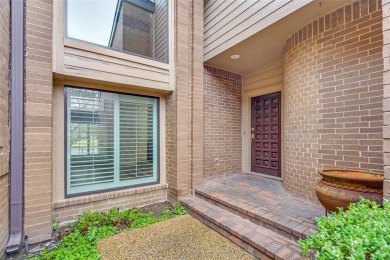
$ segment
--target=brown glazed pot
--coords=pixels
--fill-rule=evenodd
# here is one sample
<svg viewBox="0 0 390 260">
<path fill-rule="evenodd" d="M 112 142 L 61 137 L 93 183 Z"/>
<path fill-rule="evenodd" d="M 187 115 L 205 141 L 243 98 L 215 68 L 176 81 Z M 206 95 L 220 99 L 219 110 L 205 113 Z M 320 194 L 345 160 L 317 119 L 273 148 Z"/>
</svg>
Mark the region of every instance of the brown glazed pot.
<svg viewBox="0 0 390 260">
<path fill-rule="evenodd" d="M 327 211 L 337 212 L 339 207 L 347 209 L 350 203 L 359 201 L 359 197 L 363 197 L 369 199 L 378 203 L 378 204 L 382 204 L 383 194 L 383 183 L 384 179 L 383 174 L 357 170 L 327 169 L 329 170 L 319 170 L 318 173 L 323 177 L 316 187 L 316 195 L 321 203 Z"/>
</svg>

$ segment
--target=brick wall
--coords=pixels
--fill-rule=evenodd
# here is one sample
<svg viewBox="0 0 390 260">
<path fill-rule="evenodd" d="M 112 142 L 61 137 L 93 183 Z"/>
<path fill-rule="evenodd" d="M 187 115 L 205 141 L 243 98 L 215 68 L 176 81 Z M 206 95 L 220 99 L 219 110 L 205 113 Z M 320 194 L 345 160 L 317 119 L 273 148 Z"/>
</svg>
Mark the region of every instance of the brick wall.
<svg viewBox="0 0 390 260">
<path fill-rule="evenodd" d="M 9 174 L 9 142 L 8 135 L 9 137 L 8 118 L 8 94 L 9 72 L 10 38 L 10 1 L 6 0 L 0 0 L 0 79 L 0 259 L 4 258 L 4 252 L 8 238 L 9 231 L 8 227 L 9 223 Z"/>
<path fill-rule="evenodd" d="M 204 114 L 204 127 L 203 156 L 204 166 L 203 171 L 205 177 L 214 177 L 233 174 L 241 172 L 242 168 L 242 146 L 241 131 L 242 109 L 242 81 L 240 75 L 214 68 L 209 66 L 204 66 L 204 100 L 203 104 Z"/>
<path fill-rule="evenodd" d="M 384 170 L 385 174 L 384 191 L 384 198 L 390 200 L 390 1 L 383 1 L 382 13 L 383 31 L 383 54 L 384 70 L 383 74 L 384 94 L 383 104 L 384 118 L 383 138 L 384 138 L 383 148 L 384 152 Z"/>
<path fill-rule="evenodd" d="M 203 0 L 197 0 L 189 1 L 183 0 L 174 1 L 175 5 L 175 60 L 169 62 L 175 62 L 175 91 L 167 97 L 167 113 L 166 117 L 167 147 L 166 153 L 167 163 L 167 182 L 169 186 L 168 193 L 168 197 L 170 201 L 176 201 L 182 197 L 188 195 L 193 187 L 202 182 L 203 170 L 203 70 Z"/>
<path fill-rule="evenodd" d="M 167 182 L 169 186 L 168 193 L 168 199 L 171 201 L 176 201 L 182 196 L 189 194 L 190 188 L 190 177 L 191 171 L 190 164 L 191 160 L 190 153 L 190 134 L 189 136 L 191 118 L 190 85 L 189 79 L 190 77 L 190 69 L 189 65 L 191 24 L 190 23 L 191 20 L 189 12 L 192 1 L 175 1 L 176 6 L 175 11 L 176 22 L 175 23 L 175 33 L 176 37 L 175 42 L 175 91 L 167 97 L 166 131 L 167 137 L 167 151 L 166 155 L 167 163 Z"/>
<path fill-rule="evenodd" d="M 203 105 L 204 90 L 203 81 L 203 43 L 204 27 L 203 23 L 204 13 L 204 1 L 200 0 L 193 0 L 192 5 L 192 36 L 191 34 L 192 42 L 192 47 L 190 60 L 192 61 L 191 67 L 192 73 L 191 77 L 192 89 L 192 114 L 191 137 L 191 151 L 192 155 L 191 172 L 191 187 L 192 189 L 203 182 L 203 150 L 204 128 L 204 123 L 203 116 L 204 118 Z"/>
<path fill-rule="evenodd" d="M 61 222 L 74 220 L 79 215 L 87 211 L 93 211 L 106 212 L 113 207 L 118 208 L 121 210 L 137 207 L 141 207 L 161 202 L 167 201 L 167 184 L 162 184 L 160 185 L 149 186 L 115 191 L 77 197 L 55 202 L 53 204 L 53 215 L 55 219 L 61 221 Z"/>
<path fill-rule="evenodd" d="M 110 47 L 121 50 L 155 59 L 162 62 L 168 62 L 168 7 L 167 0 L 155 0 L 155 12 L 153 13 L 131 2 L 124 1 L 120 12 L 115 30 L 115 34 Z"/>
<path fill-rule="evenodd" d="M 122 6 L 123 18 L 123 50 L 137 54 L 142 55 L 149 57 L 154 57 L 154 30 L 153 13 L 136 5 L 126 1 L 124 1 Z"/>
<path fill-rule="evenodd" d="M 52 73 L 52 2 L 44 0 L 27 0 L 25 13 L 26 15 L 26 47 L 26 57 L 25 102 L 25 144 L 24 187 L 25 205 L 24 212 L 25 216 L 24 223 L 24 230 L 26 235 L 28 235 L 30 243 L 46 240 L 51 237 L 52 225 L 52 209 L 51 205 L 52 201 L 52 129 L 52 90 L 53 86 Z"/>
<path fill-rule="evenodd" d="M 284 156 L 283 169 L 286 188 L 298 196 L 311 200 L 315 200 L 314 186 L 320 178 L 316 171 L 322 168 L 358 168 L 373 171 L 383 171 L 382 147 L 382 126 L 383 122 L 382 105 L 383 92 L 382 75 L 383 64 L 382 57 L 382 28 L 381 5 L 376 1 L 367 1 L 361 0 L 346 5 L 314 21 L 293 34 L 286 43 L 284 49 L 285 97 L 284 102 L 285 119 L 284 130 Z"/>
</svg>

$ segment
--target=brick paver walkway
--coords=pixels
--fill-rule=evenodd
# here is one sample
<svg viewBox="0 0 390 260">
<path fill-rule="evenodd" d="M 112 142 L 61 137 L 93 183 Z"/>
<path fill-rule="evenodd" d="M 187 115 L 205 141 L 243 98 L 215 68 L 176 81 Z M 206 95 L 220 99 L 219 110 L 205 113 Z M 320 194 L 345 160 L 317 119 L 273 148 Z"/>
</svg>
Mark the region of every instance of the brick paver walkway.
<svg viewBox="0 0 390 260">
<path fill-rule="evenodd" d="M 295 198 L 286 193 L 283 187 L 282 182 L 250 174 L 237 174 L 214 180 L 209 180 L 205 181 L 204 185 L 196 189 L 196 195 L 204 199 L 209 199 L 212 203 L 221 205 L 230 210 L 235 210 L 237 214 L 254 222 L 260 222 L 260 224 L 272 230 L 276 229 L 280 229 L 284 232 L 291 234 L 297 238 L 312 234 L 310 230 L 315 228 L 315 218 L 325 213 L 324 207 Z"/>
<path fill-rule="evenodd" d="M 252 174 L 237 174 L 235 175 L 213 180 L 205 180 L 203 185 L 195 189 L 195 195 L 182 199 L 182 202 L 193 216 L 246 250 L 253 255 L 260 259 L 305 259 L 300 254 L 300 249 L 296 241 L 311 234 L 313 229 L 316 229 L 315 218 L 325 213 L 324 207 L 295 198 L 286 193 L 281 182 Z"/>
</svg>

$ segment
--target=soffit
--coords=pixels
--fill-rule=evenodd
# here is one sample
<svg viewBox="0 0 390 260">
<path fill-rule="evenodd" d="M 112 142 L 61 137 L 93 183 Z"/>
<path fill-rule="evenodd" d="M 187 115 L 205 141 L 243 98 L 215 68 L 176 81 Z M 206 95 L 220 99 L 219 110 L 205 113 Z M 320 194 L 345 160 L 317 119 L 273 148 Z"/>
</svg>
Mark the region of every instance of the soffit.
<svg viewBox="0 0 390 260">
<path fill-rule="evenodd" d="M 299 9 L 270 26 L 230 48 L 208 60 L 204 63 L 212 66 L 241 74 L 247 74 L 261 67 L 274 61 L 282 59 L 283 51 L 283 45 L 290 36 L 300 28 L 311 21 L 344 5 L 351 2 L 350 0 L 344 0 L 320 1 L 316 0 Z M 230 57 L 235 54 L 239 54 L 240 58 L 233 61 Z"/>
</svg>

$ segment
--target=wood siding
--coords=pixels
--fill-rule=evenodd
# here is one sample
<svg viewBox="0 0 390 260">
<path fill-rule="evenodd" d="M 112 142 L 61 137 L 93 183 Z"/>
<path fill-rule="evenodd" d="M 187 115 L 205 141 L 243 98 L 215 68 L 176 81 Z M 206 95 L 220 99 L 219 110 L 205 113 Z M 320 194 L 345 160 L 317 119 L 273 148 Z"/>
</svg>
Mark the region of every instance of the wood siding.
<svg viewBox="0 0 390 260">
<path fill-rule="evenodd" d="M 204 31 L 204 62 L 265 28 L 291 13 L 313 1 L 311 0 L 257 0 L 237 1 L 229 0 L 225 1 L 213 0 L 205 0 L 204 22 L 205 26 Z"/>
<path fill-rule="evenodd" d="M 243 92 L 246 92 L 262 88 L 271 87 L 283 84 L 283 67 L 281 61 L 278 61 L 267 65 L 258 69 L 257 71 L 246 75 L 244 75 L 244 83 Z"/>
<path fill-rule="evenodd" d="M 115 83 L 143 87 L 151 89 L 166 91 L 172 90 L 169 85 L 169 65 L 162 63 L 153 61 L 127 54 L 117 52 L 113 50 L 103 49 L 100 47 L 68 39 L 65 39 L 63 76 L 77 77 Z"/>
</svg>

